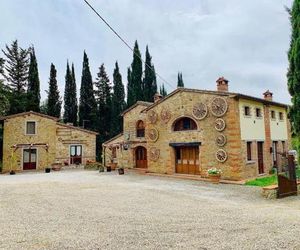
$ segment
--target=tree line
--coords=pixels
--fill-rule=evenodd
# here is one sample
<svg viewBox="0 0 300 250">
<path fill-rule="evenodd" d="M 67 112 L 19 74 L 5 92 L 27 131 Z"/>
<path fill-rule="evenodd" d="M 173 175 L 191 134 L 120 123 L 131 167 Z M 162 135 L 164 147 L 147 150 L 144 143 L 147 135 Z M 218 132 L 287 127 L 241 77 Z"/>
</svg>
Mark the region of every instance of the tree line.
<svg viewBox="0 0 300 250">
<path fill-rule="evenodd" d="M 10 46 L 6 45 L 2 51 L 5 57 L 0 59 L 0 73 L 4 79 L 0 79 L 0 115 L 8 115 L 28 111 L 40 112 L 55 117 L 60 118 L 62 122 L 69 123 L 99 132 L 97 139 L 97 156 L 101 151 L 101 144 L 122 131 L 123 122 L 121 114 L 127 108 L 139 101 L 143 101 L 152 102 L 155 94 L 158 90 L 156 75 L 155 70 L 149 50 L 148 46 L 146 47 L 145 60 L 144 66 L 141 60 L 141 55 L 137 40 L 134 45 L 133 60 L 130 66 L 127 70 L 127 96 L 125 96 L 125 89 L 119 67 L 118 62 L 115 63 L 112 83 L 110 80 L 106 71 L 104 63 L 100 65 L 97 75 L 94 82 L 90 69 L 89 60 L 86 52 L 83 53 L 83 58 L 79 98 L 78 98 L 75 72 L 73 62 L 71 65 L 67 61 L 65 77 L 65 84 L 63 96 L 59 93 L 57 78 L 57 70 L 52 62 L 50 66 L 50 73 L 46 100 L 41 102 L 38 64 L 35 52 L 34 45 L 26 49 L 20 47 L 16 39 Z M 161 95 L 166 96 L 167 92 L 163 83 L 159 89 Z M 182 73 L 178 73 L 178 86 L 183 87 Z"/>
</svg>

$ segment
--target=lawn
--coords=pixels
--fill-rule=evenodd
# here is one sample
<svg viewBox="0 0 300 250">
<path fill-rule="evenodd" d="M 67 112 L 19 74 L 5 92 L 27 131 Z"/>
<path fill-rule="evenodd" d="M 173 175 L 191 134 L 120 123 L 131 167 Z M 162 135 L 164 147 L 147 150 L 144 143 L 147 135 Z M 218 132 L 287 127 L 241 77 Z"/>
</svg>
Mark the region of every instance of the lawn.
<svg viewBox="0 0 300 250">
<path fill-rule="evenodd" d="M 276 174 L 273 174 L 273 175 L 265 177 L 253 179 L 246 182 L 245 185 L 254 186 L 258 186 L 263 187 L 271 185 L 277 184 L 277 178 Z M 297 179 L 300 179 L 300 169 L 299 167 L 296 171 Z"/>
</svg>

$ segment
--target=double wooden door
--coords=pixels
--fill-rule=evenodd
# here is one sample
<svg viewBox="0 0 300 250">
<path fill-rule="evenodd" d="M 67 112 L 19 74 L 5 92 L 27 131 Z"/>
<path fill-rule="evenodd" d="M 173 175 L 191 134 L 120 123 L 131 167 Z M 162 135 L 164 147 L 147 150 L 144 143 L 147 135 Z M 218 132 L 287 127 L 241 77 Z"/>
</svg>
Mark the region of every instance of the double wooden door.
<svg viewBox="0 0 300 250">
<path fill-rule="evenodd" d="M 29 170 L 36 169 L 37 165 L 37 149 L 32 149 L 33 148 L 29 149 L 23 149 L 23 170 Z"/>
<path fill-rule="evenodd" d="M 187 174 L 200 174 L 199 169 L 199 148 L 198 146 L 194 146 L 192 147 L 175 147 L 175 151 L 176 155 L 175 163 L 176 173 Z"/>
<path fill-rule="evenodd" d="M 138 146 L 135 151 L 136 163 L 136 168 L 147 168 L 147 152 L 146 148 L 142 147 L 143 146 Z"/>
</svg>

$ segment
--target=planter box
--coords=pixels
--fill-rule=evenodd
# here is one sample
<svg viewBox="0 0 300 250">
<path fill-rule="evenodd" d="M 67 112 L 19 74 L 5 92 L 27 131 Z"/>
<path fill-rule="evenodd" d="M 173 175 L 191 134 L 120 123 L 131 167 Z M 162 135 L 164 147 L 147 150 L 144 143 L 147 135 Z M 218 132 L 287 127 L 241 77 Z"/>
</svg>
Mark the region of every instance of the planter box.
<svg viewBox="0 0 300 250">
<path fill-rule="evenodd" d="M 58 162 L 52 164 L 52 170 L 56 171 L 60 171 L 62 167 L 62 163 L 56 163 Z"/>
<path fill-rule="evenodd" d="M 221 175 L 219 174 L 210 174 L 208 175 L 211 182 L 215 184 L 219 184 Z"/>
</svg>

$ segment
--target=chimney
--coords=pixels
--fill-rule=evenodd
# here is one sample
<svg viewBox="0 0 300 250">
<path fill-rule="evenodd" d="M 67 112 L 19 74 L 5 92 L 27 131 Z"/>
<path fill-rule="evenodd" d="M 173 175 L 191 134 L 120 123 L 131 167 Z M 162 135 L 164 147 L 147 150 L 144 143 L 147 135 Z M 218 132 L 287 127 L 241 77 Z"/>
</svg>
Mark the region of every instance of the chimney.
<svg viewBox="0 0 300 250">
<path fill-rule="evenodd" d="M 155 103 L 162 99 L 163 98 L 162 95 L 161 95 L 158 93 L 157 92 L 154 96 L 154 103 Z"/>
<path fill-rule="evenodd" d="M 228 92 L 228 83 L 229 81 L 223 77 L 219 77 L 216 82 L 217 82 L 217 90 L 221 92 Z"/>
<path fill-rule="evenodd" d="M 264 97 L 265 100 L 272 101 L 273 100 L 272 95 L 273 97 L 273 93 L 268 90 L 267 91 L 263 93 Z"/>
</svg>

